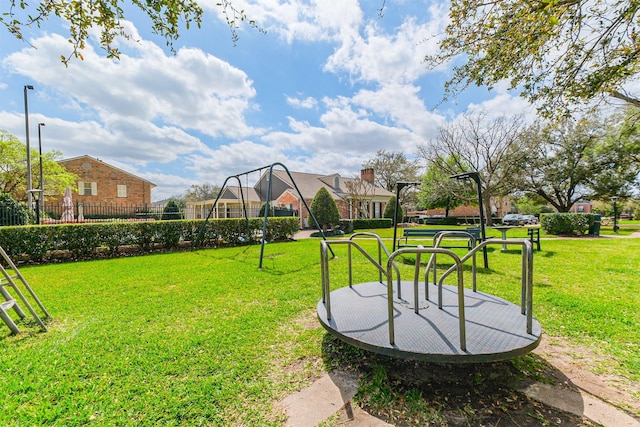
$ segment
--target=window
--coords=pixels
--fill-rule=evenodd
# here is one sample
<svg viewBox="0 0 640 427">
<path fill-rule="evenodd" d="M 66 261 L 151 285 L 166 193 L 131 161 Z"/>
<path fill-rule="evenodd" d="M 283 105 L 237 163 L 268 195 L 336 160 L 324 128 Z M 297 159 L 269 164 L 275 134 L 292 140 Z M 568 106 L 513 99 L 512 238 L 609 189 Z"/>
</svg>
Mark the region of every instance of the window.
<svg viewBox="0 0 640 427">
<path fill-rule="evenodd" d="M 125 185 L 119 185 L 121 184 L 117 185 L 117 197 L 122 198 L 126 198 L 127 196 L 127 186 Z"/>
<path fill-rule="evenodd" d="M 80 181 L 78 184 L 78 188 L 80 196 L 81 195 L 85 195 L 89 196 L 93 195 L 97 195 L 97 183 L 95 182 L 88 182 Z"/>
</svg>

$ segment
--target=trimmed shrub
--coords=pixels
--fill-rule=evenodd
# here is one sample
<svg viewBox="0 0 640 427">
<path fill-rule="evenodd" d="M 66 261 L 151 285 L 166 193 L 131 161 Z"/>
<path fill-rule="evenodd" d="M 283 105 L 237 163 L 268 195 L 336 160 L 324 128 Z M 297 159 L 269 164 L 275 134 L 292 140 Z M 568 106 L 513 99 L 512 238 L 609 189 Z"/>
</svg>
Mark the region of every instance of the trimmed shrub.
<svg viewBox="0 0 640 427">
<path fill-rule="evenodd" d="M 341 219 L 339 224 L 338 227 L 343 233 L 348 234 L 353 232 L 354 230 L 354 220 L 348 219 Z"/>
<path fill-rule="evenodd" d="M 161 218 L 163 220 L 177 220 L 182 219 L 179 208 L 175 200 L 171 199 L 173 200 L 169 200 L 163 210 Z"/>
<path fill-rule="evenodd" d="M 549 214 L 541 214 L 541 227 L 547 234 L 558 235 L 585 235 L 594 223 L 594 215 L 586 213 L 553 213 Z"/>
<path fill-rule="evenodd" d="M 311 203 L 310 209 L 316 220 L 323 229 L 325 231 L 340 222 L 340 215 L 339 210 L 335 201 L 331 196 L 325 187 L 321 187 L 314 197 Z"/>
<path fill-rule="evenodd" d="M 17 264 L 31 262 L 45 262 L 65 260 L 86 260 L 108 256 L 115 257 L 121 254 L 120 248 L 127 248 L 128 253 L 132 249 L 142 254 L 158 250 L 174 250 L 183 243 L 193 242 L 204 223 L 203 220 L 179 220 L 177 221 L 157 221 L 117 223 L 84 223 L 41 226 L 12 226 L 0 227 L 0 245 Z M 207 221 L 198 247 L 203 248 L 242 245 L 258 242 L 263 230 L 263 219 L 253 218 L 248 222 L 244 219 L 223 219 Z M 299 218 L 294 217 L 269 218 L 265 236 L 268 241 L 287 241 L 299 230 Z"/>
<path fill-rule="evenodd" d="M 373 219 L 353 219 L 353 230 L 368 229 L 372 229 L 389 228 L 393 226 L 393 218 L 377 218 Z"/>
<path fill-rule="evenodd" d="M 388 201 L 385 207 L 383 214 L 383 218 L 390 218 L 393 226 L 393 220 L 395 208 L 396 198 L 394 195 Z M 398 211 L 396 216 L 397 218 L 397 223 L 403 222 L 404 216 L 404 212 L 401 206 L 402 205 L 398 205 Z"/>
</svg>

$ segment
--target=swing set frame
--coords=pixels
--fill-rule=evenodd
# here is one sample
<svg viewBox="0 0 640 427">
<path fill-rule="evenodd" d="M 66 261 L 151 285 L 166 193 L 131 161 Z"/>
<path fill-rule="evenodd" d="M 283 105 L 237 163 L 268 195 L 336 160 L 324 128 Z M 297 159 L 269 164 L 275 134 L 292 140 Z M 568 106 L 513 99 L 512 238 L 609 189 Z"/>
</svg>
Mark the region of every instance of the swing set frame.
<svg viewBox="0 0 640 427">
<path fill-rule="evenodd" d="M 274 167 L 279 166 L 283 168 L 294 187 L 300 199 L 309 213 L 309 216 L 313 221 L 317 230 L 321 233 L 322 239 L 326 241 L 326 236 L 311 210 L 287 167 L 278 161 L 269 165 L 258 168 L 226 177 L 215 200 L 204 221 L 200 227 L 197 235 L 192 245 L 192 250 L 198 246 L 208 222 L 216 208 L 218 202 L 224 192 L 228 187 L 228 181 L 235 179 L 238 183 L 240 196 L 242 204 L 242 212 L 247 228 L 249 223 L 249 219 L 246 207 L 246 203 L 241 178 L 244 175 L 248 180 L 248 175 L 255 172 L 261 172 L 268 168 L 269 172 L 266 199 L 264 207 L 264 216 L 261 240 L 261 246 L 259 264 L 259 268 L 263 267 L 264 247 L 266 243 L 267 223 L 270 210 L 272 180 Z M 335 255 L 331 249 L 332 256 L 336 256 Z"/>
</svg>

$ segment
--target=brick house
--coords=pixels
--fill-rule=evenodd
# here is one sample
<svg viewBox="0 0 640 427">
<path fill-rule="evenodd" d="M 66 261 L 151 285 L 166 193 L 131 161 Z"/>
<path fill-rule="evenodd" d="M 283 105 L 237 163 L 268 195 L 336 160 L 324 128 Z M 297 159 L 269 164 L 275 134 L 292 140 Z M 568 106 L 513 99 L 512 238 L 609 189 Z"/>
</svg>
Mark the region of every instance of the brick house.
<svg viewBox="0 0 640 427">
<path fill-rule="evenodd" d="M 310 206 L 312 199 L 321 187 L 326 188 L 337 204 L 342 219 L 351 219 L 364 217 L 371 218 L 382 218 L 387 203 L 394 194 L 383 188 L 375 186 L 373 169 L 362 169 L 360 178 L 344 178 L 338 174 L 324 175 L 296 172 L 291 172 L 292 181 L 284 170 L 274 170 L 271 185 L 271 194 L 269 198 L 271 206 L 279 209 L 291 211 L 301 218 L 301 227 L 309 226 L 308 221 L 309 214 L 301 200 L 296 187 L 306 202 Z M 269 174 L 267 170 L 252 188 L 243 188 L 245 196 L 245 204 L 250 203 L 255 207 L 255 201 L 259 200 L 262 205 L 267 199 Z M 217 217 L 228 217 L 220 212 L 235 212 L 234 217 L 241 216 L 242 203 L 240 198 L 231 196 L 238 193 L 236 189 L 232 192 L 225 191 L 218 202 Z M 207 200 L 187 203 L 187 218 L 205 218 L 215 200 Z"/>
<path fill-rule="evenodd" d="M 89 206 L 102 205 L 114 205 L 144 207 L 151 205 L 151 190 L 157 185 L 123 170 L 108 164 L 100 160 L 86 155 L 58 161 L 61 166 L 80 177 L 76 187 L 73 191 L 73 202 L 77 205 Z M 49 206 L 63 205 L 63 196 L 62 194 L 48 202 Z"/>
</svg>

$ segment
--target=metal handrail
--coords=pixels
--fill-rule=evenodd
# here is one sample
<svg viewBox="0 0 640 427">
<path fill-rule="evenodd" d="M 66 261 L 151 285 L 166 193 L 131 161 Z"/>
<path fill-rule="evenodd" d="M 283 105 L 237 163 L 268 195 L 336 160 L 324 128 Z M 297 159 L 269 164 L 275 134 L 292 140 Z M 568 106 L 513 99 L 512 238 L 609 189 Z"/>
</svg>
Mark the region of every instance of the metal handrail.
<svg viewBox="0 0 640 427">
<path fill-rule="evenodd" d="M 460 347 L 462 351 L 466 351 L 466 333 L 465 320 L 464 291 L 462 262 L 458 255 L 449 249 L 434 247 L 429 248 L 421 247 L 415 248 L 405 248 L 399 249 L 392 253 L 387 262 L 387 268 L 389 272 L 396 256 L 414 253 L 418 262 L 421 253 L 442 254 L 450 256 L 455 262 L 458 272 L 458 305 L 459 325 Z M 389 339 L 390 345 L 394 345 L 395 341 L 393 297 L 391 282 L 388 275 L 387 295 L 388 303 Z M 414 285 L 415 309 L 416 315 L 419 311 L 419 306 L 417 297 L 419 283 L 418 282 L 420 263 L 416 262 L 415 266 Z M 426 282 L 424 286 L 429 286 Z"/>
<path fill-rule="evenodd" d="M 377 234 L 370 232 L 356 232 L 350 236 L 349 240 L 352 240 L 356 237 L 360 237 L 364 236 L 368 237 L 372 237 L 376 239 L 378 244 L 378 264 L 382 267 L 382 252 L 384 252 L 388 260 L 390 253 L 383 241 Z M 397 277 L 397 287 L 398 297 L 401 298 L 401 286 L 400 271 L 397 264 L 393 263 L 393 267 L 396 273 Z M 352 284 L 352 278 L 351 259 L 349 256 L 349 273 L 350 287 Z M 379 270 L 379 279 L 380 283 L 383 283 L 382 277 L 383 273 L 382 270 Z M 349 249 L 350 252 L 350 246 Z"/>
<path fill-rule="evenodd" d="M 356 241 L 350 240 L 325 240 L 321 241 L 321 268 L 322 290 L 322 300 L 326 307 L 327 316 L 327 320 L 331 320 L 329 272 L 328 261 L 328 252 L 331 250 L 330 245 L 348 245 L 349 287 L 352 287 L 352 253 L 351 248 L 355 247 L 371 264 L 377 268 L 380 274 L 380 283 L 384 283 L 382 280 L 382 274 L 386 277 L 389 283 L 392 285 L 392 275 L 391 268 L 395 268 L 397 275 L 397 279 L 398 289 L 401 285 L 399 268 L 394 264 L 385 268 L 378 262 L 363 248 Z M 378 238 L 379 247 L 384 247 L 381 240 Z"/>
<path fill-rule="evenodd" d="M 441 231 L 435 234 L 433 240 L 433 247 L 440 247 L 440 244 L 447 235 L 456 235 L 466 237 L 471 241 L 471 247 L 475 248 L 477 240 L 474 235 L 463 230 L 457 231 Z M 425 285 L 428 285 L 428 274 L 431 269 L 433 272 L 433 283 L 437 284 L 437 274 L 436 255 L 434 252 L 431 256 L 425 270 Z M 472 261 L 472 285 L 474 292 L 476 288 L 476 279 L 477 265 L 475 253 L 473 252 L 474 255 Z M 425 286 L 425 299 L 429 298 L 428 286 Z"/>
<path fill-rule="evenodd" d="M 476 253 L 483 248 L 489 245 L 497 244 L 518 245 L 523 247 L 522 255 L 521 302 L 521 314 L 526 315 L 527 333 L 532 333 L 533 277 L 533 247 L 531 243 L 528 239 L 491 239 L 480 243 L 475 247 L 471 251 L 461 258 L 462 263 L 466 262 L 470 257 L 475 257 Z M 442 305 L 442 285 L 446 277 L 454 271 L 456 266 L 452 266 L 442 274 L 438 283 L 439 294 L 438 303 L 440 309 Z M 473 291 L 476 292 L 475 281 L 476 272 L 474 268 L 473 274 L 474 278 L 474 286 Z"/>
</svg>

